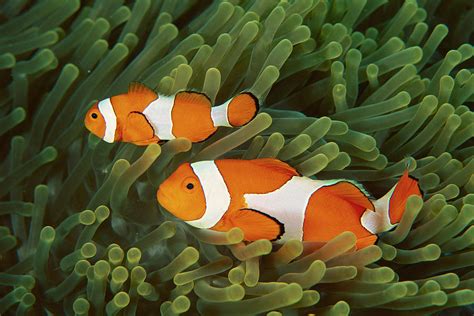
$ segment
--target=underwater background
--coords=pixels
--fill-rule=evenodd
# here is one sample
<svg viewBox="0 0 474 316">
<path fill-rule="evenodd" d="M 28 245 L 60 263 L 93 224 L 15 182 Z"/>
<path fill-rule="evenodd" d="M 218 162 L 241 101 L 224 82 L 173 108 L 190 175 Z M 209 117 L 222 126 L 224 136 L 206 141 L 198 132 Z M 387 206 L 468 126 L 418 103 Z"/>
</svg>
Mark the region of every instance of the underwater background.
<svg viewBox="0 0 474 316">
<path fill-rule="evenodd" d="M 279 315 L 426 315 L 431 314 L 472 315 L 474 299 L 474 115 L 470 108 L 474 100 L 473 54 L 474 4 L 469 0 L 294 0 L 242 0 L 220 1 L 183 0 L 91 1 L 67 0 L 4 0 L 0 5 L 0 315 L 244 315 L 248 314 Z M 277 157 L 293 166 L 303 175 L 323 179 L 346 178 L 360 181 L 378 198 L 393 185 L 408 165 L 426 195 L 423 200 L 414 196 L 409 199 L 401 223 L 395 229 L 382 235 L 376 245 L 355 251 L 355 235 L 346 231 L 325 245 L 290 241 L 280 246 L 263 239 L 245 245 L 239 228 L 225 233 L 192 229 L 159 207 L 155 196 L 158 185 L 182 162 L 221 158 Z M 191 145 L 187 139 L 176 139 L 161 145 L 108 144 L 89 134 L 83 124 L 84 114 L 95 100 L 125 92 L 130 81 L 139 81 L 167 95 L 182 89 L 202 91 L 218 104 L 246 89 L 260 98 L 262 107 L 255 119 L 240 129 L 222 128 L 206 142 Z"/>
</svg>

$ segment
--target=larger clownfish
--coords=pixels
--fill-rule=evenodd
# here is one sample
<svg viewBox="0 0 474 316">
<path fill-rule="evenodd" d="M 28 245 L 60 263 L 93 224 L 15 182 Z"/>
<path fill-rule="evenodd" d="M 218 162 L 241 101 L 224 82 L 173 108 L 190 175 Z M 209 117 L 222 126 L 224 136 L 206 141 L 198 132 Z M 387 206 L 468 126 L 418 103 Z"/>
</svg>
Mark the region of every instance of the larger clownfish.
<svg viewBox="0 0 474 316">
<path fill-rule="evenodd" d="M 194 227 L 219 231 L 227 231 L 236 226 L 243 230 L 245 240 L 252 241 L 260 239 L 277 240 L 295 239 L 305 241 L 326 242 L 344 231 L 351 231 L 357 236 L 357 247 L 362 248 L 375 243 L 378 234 L 394 227 L 400 220 L 403 214 L 407 198 L 411 195 L 422 196 L 417 181 L 405 172 L 396 185 L 384 196 L 377 200 L 372 200 L 361 186 L 347 180 L 315 180 L 299 175 L 297 171 L 287 164 L 275 159 L 238 160 L 225 159 L 182 164 L 161 184 L 157 192 L 157 198 L 160 204 L 171 213 Z"/>
<path fill-rule="evenodd" d="M 90 108 L 85 117 L 85 125 L 88 130 L 97 136 L 110 143 L 119 141 L 133 143 L 137 145 L 146 145 L 164 140 L 171 140 L 182 136 L 193 142 L 203 141 L 215 133 L 218 126 L 239 127 L 248 123 L 256 114 L 258 110 L 258 99 L 249 92 L 241 93 L 219 106 L 212 107 L 210 99 L 205 94 L 189 91 L 183 91 L 171 96 L 159 95 L 141 83 L 134 82 L 130 85 L 127 93 L 114 96 L 97 102 Z"/>
</svg>

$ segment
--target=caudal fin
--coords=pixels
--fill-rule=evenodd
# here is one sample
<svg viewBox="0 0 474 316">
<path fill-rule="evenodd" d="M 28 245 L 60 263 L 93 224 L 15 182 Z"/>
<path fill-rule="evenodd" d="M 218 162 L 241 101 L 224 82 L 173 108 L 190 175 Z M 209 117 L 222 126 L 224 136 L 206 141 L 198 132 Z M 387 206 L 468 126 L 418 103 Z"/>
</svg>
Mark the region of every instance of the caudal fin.
<svg viewBox="0 0 474 316">
<path fill-rule="evenodd" d="M 409 176 L 406 170 L 396 185 L 392 195 L 390 199 L 389 206 L 389 215 L 391 224 L 399 223 L 404 212 L 405 208 L 406 202 L 409 196 L 413 195 L 422 196 L 420 189 L 418 185 L 418 180 Z"/>
<path fill-rule="evenodd" d="M 368 210 L 362 215 L 361 222 L 364 227 L 372 233 L 377 234 L 388 230 L 395 226 L 401 219 L 405 210 L 407 199 L 412 195 L 423 196 L 418 185 L 418 181 L 408 175 L 408 171 L 406 170 L 395 186 L 381 198 L 375 201 L 374 202 L 375 211 Z"/>
<path fill-rule="evenodd" d="M 242 126 L 246 124 L 255 117 L 257 113 L 259 108 L 258 99 L 254 95 L 249 92 L 244 92 L 234 97 L 223 104 L 219 106 L 213 107 L 211 111 L 211 116 L 215 126 L 219 126 L 238 127 Z"/>
</svg>

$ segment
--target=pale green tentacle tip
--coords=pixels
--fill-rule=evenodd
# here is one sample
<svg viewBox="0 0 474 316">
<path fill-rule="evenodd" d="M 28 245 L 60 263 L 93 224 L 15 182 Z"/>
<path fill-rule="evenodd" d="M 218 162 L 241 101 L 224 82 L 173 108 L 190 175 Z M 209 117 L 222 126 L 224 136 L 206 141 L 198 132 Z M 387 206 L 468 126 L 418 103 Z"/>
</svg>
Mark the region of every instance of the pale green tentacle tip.
<svg viewBox="0 0 474 316">
<path fill-rule="evenodd" d="M 86 225 L 87 226 L 91 225 L 95 222 L 96 218 L 96 217 L 93 211 L 89 210 L 83 210 L 79 215 L 79 220 L 82 225 Z"/>
<path fill-rule="evenodd" d="M 451 50 L 446 54 L 446 58 L 445 58 L 447 62 L 453 65 L 456 65 L 461 62 L 463 56 L 462 55 L 458 50 Z"/>
<path fill-rule="evenodd" d="M 27 308 L 34 305 L 36 301 L 36 296 L 31 293 L 27 293 L 23 295 L 21 299 L 20 304 Z"/>
<path fill-rule="evenodd" d="M 153 157 L 157 157 L 160 155 L 161 151 L 161 146 L 158 144 L 151 144 L 149 145 L 148 145 L 144 153 L 142 154 L 145 156 Z"/>
<path fill-rule="evenodd" d="M 178 296 L 172 303 L 170 307 L 173 312 L 176 313 L 183 313 L 190 309 L 191 303 L 188 297 L 181 295 L 182 296 Z"/>
<path fill-rule="evenodd" d="M 200 252 L 195 248 L 190 246 L 190 247 L 185 248 L 181 253 L 182 257 L 183 260 L 187 262 L 197 262 L 200 256 Z"/>
<path fill-rule="evenodd" d="M 331 312 L 326 315 L 335 315 L 333 316 L 340 315 L 348 315 L 350 311 L 350 307 L 348 303 L 344 301 L 340 301 L 331 307 L 330 311 Z"/>
<path fill-rule="evenodd" d="M 117 247 L 112 247 L 108 252 L 108 258 L 109 262 L 115 265 L 117 265 L 121 263 L 124 257 L 124 252 L 120 247 L 116 246 Z"/>
<path fill-rule="evenodd" d="M 114 281 L 117 282 L 121 283 L 126 281 L 127 280 L 129 276 L 129 272 L 128 271 L 125 267 L 121 266 L 117 266 L 117 267 L 113 269 L 111 276 Z"/>
<path fill-rule="evenodd" d="M 12 68 L 15 66 L 16 60 L 14 55 L 10 53 L 5 53 L 1 55 L 0 56 L 0 69 L 3 69 Z"/>
<path fill-rule="evenodd" d="M 241 266 L 237 266 L 237 267 L 230 269 L 228 273 L 228 278 L 231 284 L 240 284 L 244 281 L 245 273 L 244 268 Z"/>
<path fill-rule="evenodd" d="M 440 284 L 443 289 L 453 289 L 459 286 L 460 280 L 459 276 L 455 273 L 447 273 L 436 278 L 436 281 Z"/>
<path fill-rule="evenodd" d="M 124 292 L 119 292 L 114 296 L 113 301 L 116 306 L 120 308 L 123 308 L 127 306 L 130 302 L 130 298 L 128 294 Z"/>
<path fill-rule="evenodd" d="M 107 261 L 103 260 L 99 260 L 94 266 L 94 272 L 98 277 L 103 278 L 108 276 L 110 272 L 110 265 Z"/>
<path fill-rule="evenodd" d="M 432 33 L 432 34 L 436 34 L 438 38 L 442 38 L 446 36 L 448 34 L 449 30 L 448 26 L 444 24 L 438 24 L 434 29 Z"/>
<path fill-rule="evenodd" d="M 41 231 L 40 235 L 40 239 L 48 243 L 52 243 L 54 240 L 55 236 L 55 232 L 54 228 L 50 226 L 45 226 Z"/>
<path fill-rule="evenodd" d="M 42 151 L 40 154 L 43 158 L 45 162 L 50 162 L 56 159 L 58 154 L 57 150 L 54 147 L 50 146 L 49 146 L 42 150 Z"/>
<path fill-rule="evenodd" d="M 14 297 L 15 297 L 17 301 L 20 301 L 23 296 L 27 293 L 27 289 L 22 286 L 18 287 L 13 290 Z"/>
<path fill-rule="evenodd" d="M 80 251 L 83 258 L 91 258 L 95 256 L 97 251 L 97 248 L 94 243 L 90 242 L 86 242 L 81 248 Z"/>
<path fill-rule="evenodd" d="M 22 286 L 26 287 L 25 288 L 30 290 L 34 288 L 36 284 L 36 280 L 33 276 L 29 275 L 24 275 L 22 278 Z"/>
<path fill-rule="evenodd" d="M 430 303 L 435 306 L 442 306 L 446 304 L 448 300 L 448 297 L 446 293 L 442 291 L 438 291 L 436 292 L 430 294 L 432 294 L 429 299 L 430 299 Z"/>
<path fill-rule="evenodd" d="M 23 121 L 26 117 L 26 112 L 23 108 L 19 107 L 13 110 L 10 115 L 11 115 L 11 120 L 15 122 L 15 124 L 17 124 Z"/>
<path fill-rule="evenodd" d="M 263 70 L 255 81 L 253 86 L 249 89 L 259 100 L 263 98 L 265 94 L 278 79 L 280 75 L 280 72 L 277 67 L 273 66 L 274 65 L 269 65 Z"/>
<path fill-rule="evenodd" d="M 104 205 L 100 205 L 102 206 L 97 207 L 95 211 L 94 212 L 95 216 L 100 224 L 102 222 L 104 221 L 109 217 L 110 213 L 110 211 L 108 207 Z"/>
<path fill-rule="evenodd" d="M 338 42 L 331 42 L 325 47 L 325 51 L 324 51 L 326 60 L 327 59 L 334 59 L 338 57 L 342 54 L 343 50 L 343 49 L 340 43 Z"/>
<path fill-rule="evenodd" d="M 88 312 L 90 308 L 90 303 L 84 298 L 78 298 L 74 301 L 73 306 L 73 310 L 76 315 L 87 315 Z"/>
<path fill-rule="evenodd" d="M 227 288 L 228 299 L 231 301 L 239 301 L 244 298 L 245 294 L 245 290 L 241 285 L 235 284 L 233 284 Z"/>
<path fill-rule="evenodd" d="M 130 268 L 132 268 L 138 264 L 141 258 L 142 254 L 140 250 L 141 249 L 135 248 L 137 247 L 133 247 L 128 250 L 126 255 L 127 261 L 127 266 Z"/>
<path fill-rule="evenodd" d="M 244 237 L 244 233 L 243 232 L 240 228 L 236 227 L 235 227 L 226 232 L 226 233 L 228 241 L 233 244 L 238 243 L 242 241 Z"/>
<path fill-rule="evenodd" d="M 63 67 L 63 72 L 65 72 L 70 76 L 74 78 L 76 78 L 79 74 L 80 73 L 79 69 L 76 65 L 69 63 Z"/>
<path fill-rule="evenodd" d="M 473 304 L 474 302 L 474 291 L 470 289 L 467 289 L 463 290 L 457 291 L 451 294 L 449 298 L 454 302 L 456 306 L 466 305 Z"/>
<path fill-rule="evenodd" d="M 407 296 L 411 296 L 415 295 L 419 292 L 419 288 L 417 284 L 415 282 L 411 281 L 404 281 L 399 283 L 403 284 L 406 287 L 407 291 Z"/>
<path fill-rule="evenodd" d="M 136 282 L 139 283 L 143 282 L 146 278 L 147 274 L 145 269 L 143 267 L 139 266 L 136 266 L 131 270 L 130 275 L 132 282 Z"/>
<path fill-rule="evenodd" d="M 73 271 L 79 275 L 84 276 L 86 275 L 87 271 L 91 265 L 88 260 L 79 260 L 75 265 L 74 269 L 75 270 Z"/>
<path fill-rule="evenodd" d="M 361 62 L 362 56 L 361 52 L 357 49 L 352 48 L 352 49 L 349 50 L 346 55 L 346 62 L 350 63 L 354 63 L 357 64 Z"/>
</svg>

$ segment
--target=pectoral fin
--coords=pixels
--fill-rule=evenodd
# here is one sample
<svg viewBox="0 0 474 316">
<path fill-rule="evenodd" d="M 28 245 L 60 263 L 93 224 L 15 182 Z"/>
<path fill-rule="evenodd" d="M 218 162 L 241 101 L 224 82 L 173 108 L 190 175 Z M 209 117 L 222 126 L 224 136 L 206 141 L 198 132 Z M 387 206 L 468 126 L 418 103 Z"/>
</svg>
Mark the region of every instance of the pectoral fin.
<svg viewBox="0 0 474 316">
<path fill-rule="evenodd" d="M 248 241 L 252 241 L 260 239 L 277 240 L 284 234 L 284 225 L 276 219 L 260 211 L 251 209 L 240 209 L 239 211 L 233 212 L 229 219 L 233 226 L 238 227 L 244 232 L 244 239 Z"/>
<path fill-rule="evenodd" d="M 135 143 L 141 145 L 146 145 L 150 143 L 159 141 L 159 139 L 155 136 L 153 128 L 143 114 L 139 112 L 131 112 L 127 117 L 125 126 L 122 135 L 123 141 Z"/>
</svg>

